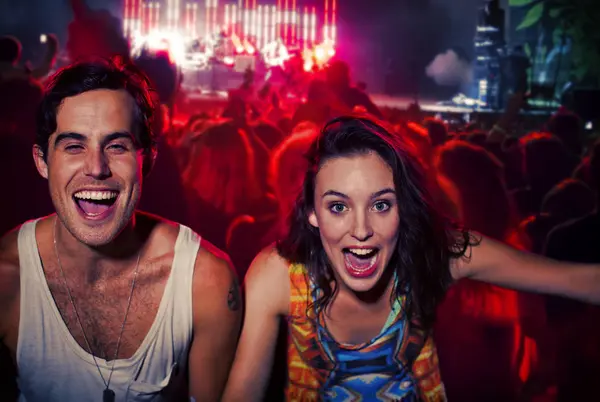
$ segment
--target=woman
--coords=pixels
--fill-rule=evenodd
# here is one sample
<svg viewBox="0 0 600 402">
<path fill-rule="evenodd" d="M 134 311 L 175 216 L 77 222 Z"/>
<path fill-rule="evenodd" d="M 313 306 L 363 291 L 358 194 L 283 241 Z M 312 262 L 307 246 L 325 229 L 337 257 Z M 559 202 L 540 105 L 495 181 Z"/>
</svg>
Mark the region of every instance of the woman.
<svg viewBox="0 0 600 402">
<path fill-rule="evenodd" d="M 280 316 L 287 317 L 289 328 L 287 399 L 296 401 L 349 400 L 358 395 L 364 400 L 445 400 L 438 369 L 436 351 L 430 336 L 436 308 L 451 282 L 464 277 L 524 289 L 564 295 L 594 302 L 600 302 L 600 267 L 559 263 L 520 252 L 489 239 L 472 235 L 451 225 L 432 206 L 423 177 L 409 145 L 379 124 L 366 118 L 342 117 L 327 124 L 309 151 L 309 165 L 302 192 L 291 217 L 289 234 L 276 248 L 263 251 L 254 261 L 246 277 L 246 317 L 236 356 L 224 397 L 225 401 L 261 401 L 272 363 Z"/>
</svg>

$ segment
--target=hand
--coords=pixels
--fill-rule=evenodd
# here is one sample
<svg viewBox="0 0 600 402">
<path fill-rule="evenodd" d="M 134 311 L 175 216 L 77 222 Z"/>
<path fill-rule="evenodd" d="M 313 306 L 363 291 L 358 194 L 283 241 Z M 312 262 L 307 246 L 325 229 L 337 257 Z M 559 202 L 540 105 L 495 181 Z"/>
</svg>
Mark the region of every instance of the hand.
<svg viewBox="0 0 600 402">
<path fill-rule="evenodd" d="M 46 34 L 46 40 L 47 52 L 50 54 L 55 55 L 58 51 L 59 46 L 59 42 L 57 36 L 54 34 Z"/>
</svg>

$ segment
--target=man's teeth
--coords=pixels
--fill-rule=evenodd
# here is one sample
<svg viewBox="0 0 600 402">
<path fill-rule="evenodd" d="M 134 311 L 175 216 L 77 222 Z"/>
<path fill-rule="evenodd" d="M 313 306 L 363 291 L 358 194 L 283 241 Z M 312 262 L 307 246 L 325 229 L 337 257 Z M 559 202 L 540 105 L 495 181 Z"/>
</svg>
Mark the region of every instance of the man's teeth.
<svg viewBox="0 0 600 402">
<path fill-rule="evenodd" d="M 359 249 L 354 248 L 350 248 L 347 250 L 354 254 L 362 256 L 368 255 L 375 251 L 375 249 L 367 249 L 363 248 Z"/>
<path fill-rule="evenodd" d="M 74 194 L 74 198 L 85 200 L 107 200 L 115 198 L 118 196 L 118 192 L 114 191 L 81 191 Z"/>
</svg>

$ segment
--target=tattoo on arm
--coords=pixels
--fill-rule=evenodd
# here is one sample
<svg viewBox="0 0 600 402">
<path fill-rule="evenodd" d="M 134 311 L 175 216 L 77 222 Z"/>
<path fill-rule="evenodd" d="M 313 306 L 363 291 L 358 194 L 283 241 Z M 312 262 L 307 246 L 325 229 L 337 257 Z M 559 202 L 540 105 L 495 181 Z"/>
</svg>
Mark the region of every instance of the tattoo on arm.
<svg viewBox="0 0 600 402">
<path fill-rule="evenodd" d="M 228 306 L 231 311 L 238 311 L 241 306 L 241 298 L 239 286 L 236 279 L 232 283 L 228 293 L 227 302 Z"/>
</svg>

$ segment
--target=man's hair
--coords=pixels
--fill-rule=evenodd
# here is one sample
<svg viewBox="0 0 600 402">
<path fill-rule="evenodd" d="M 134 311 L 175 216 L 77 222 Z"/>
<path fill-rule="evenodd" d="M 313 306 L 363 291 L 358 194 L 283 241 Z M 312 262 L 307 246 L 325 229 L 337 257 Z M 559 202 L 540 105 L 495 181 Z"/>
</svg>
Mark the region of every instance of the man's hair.
<svg viewBox="0 0 600 402">
<path fill-rule="evenodd" d="M 133 98 L 135 106 L 134 111 L 132 132 L 139 148 L 143 149 L 145 159 L 144 166 L 144 174 L 148 173 L 151 163 L 156 151 L 156 139 L 152 129 L 152 123 L 155 106 L 154 97 L 150 95 L 152 90 L 148 78 L 134 66 L 120 58 L 116 57 L 111 59 L 96 59 L 78 62 L 62 69 L 49 78 L 37 114 L 37 124 L 36 143 L 41 149 L 45 158 L 47 158 L 48 144 L 50 136 L 57 130 L 57 115 L 60 107 L 65 99 L 90 91 L 102 89 L 115 90 L 124 90 Z"/>
</svg>

